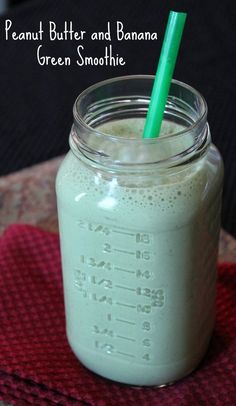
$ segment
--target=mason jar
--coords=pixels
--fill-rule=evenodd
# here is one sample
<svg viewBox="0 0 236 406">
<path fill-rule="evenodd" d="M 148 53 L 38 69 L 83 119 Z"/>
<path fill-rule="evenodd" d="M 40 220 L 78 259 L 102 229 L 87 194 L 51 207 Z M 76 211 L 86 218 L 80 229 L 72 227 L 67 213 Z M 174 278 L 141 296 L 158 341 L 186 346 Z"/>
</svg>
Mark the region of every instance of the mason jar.
<svg viewBox="0 0 236 406">
<path fill-rule="evenodd" d="M 190 373 L 199 363 L 206 352 L 214 325 L 215 310 L 216 267 L 219 233 L 223 167 L 219 152 L 211 142 L 209 127 L 207 121 L 207 105 L 200 93 L 186 84 L 173 80 L 170 89 L 160 136 L 153 139 L 142 139 L 142 133 L 154 80 L 153 76 L 127 76 L 104 81 L 91 86 L 79 95 L 74 105 L 74 120 L 69 139 L 70 149 L 59 169 L 56 182 L 66 317 L 66 330 L 69 343 L 76 357 L 90 370 L 109 379 L 133 385 L 164 385 L 175 381 Z"/>
</svg>

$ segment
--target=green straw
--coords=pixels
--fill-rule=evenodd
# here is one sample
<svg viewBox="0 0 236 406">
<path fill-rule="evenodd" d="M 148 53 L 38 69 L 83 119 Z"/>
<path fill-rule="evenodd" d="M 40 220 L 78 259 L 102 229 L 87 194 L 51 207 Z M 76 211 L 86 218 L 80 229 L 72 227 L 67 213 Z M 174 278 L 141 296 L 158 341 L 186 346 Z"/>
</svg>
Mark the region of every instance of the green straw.
<svg viewBox="0 0 236 406">
<path fill-rule="evenodd" d="M 187 14 L 186 13 L 170 11 L 163 43 L 154 83 L 145 126 L 143 134 L 143 138 L 154 138 L 159 136 L 160 130 L 170 86 L 176 61 L 180 44 L 184 26 Z"/>
</svg>

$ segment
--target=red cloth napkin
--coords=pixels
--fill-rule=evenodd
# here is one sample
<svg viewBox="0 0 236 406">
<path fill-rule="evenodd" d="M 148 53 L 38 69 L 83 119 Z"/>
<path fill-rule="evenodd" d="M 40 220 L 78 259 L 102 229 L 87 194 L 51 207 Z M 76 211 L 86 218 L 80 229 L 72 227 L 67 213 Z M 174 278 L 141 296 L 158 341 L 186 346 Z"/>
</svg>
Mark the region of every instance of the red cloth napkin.
<svg viewBox="0 0 236 406">
<path fill-rule="evenodd" d="M 223 264 L 219 266 L 219 271 L 216 326 L 208 353 L 198 369 L 188 377 L 172 386 L 160 389 L 156 388 L 136 388 L 110 382 L 95 375 L 82 366 L 72 353 L 66 340 L 59 246 L 58 235 L 46 232 L 31 226 L 21 225 L 10 226 L 0 239 L 0 398 L 18 406 L 35 405 L 51 405 L 136 406 L 185 406 L 218 405 L 231 406 L 236 405 L 236 264 Z"/>
</svg>

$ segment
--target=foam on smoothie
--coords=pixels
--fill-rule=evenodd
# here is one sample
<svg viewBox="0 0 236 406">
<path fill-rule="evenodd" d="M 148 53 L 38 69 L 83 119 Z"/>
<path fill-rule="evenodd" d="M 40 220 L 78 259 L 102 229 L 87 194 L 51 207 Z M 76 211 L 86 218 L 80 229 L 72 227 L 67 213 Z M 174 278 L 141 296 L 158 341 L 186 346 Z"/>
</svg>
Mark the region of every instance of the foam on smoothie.
<svg viewBox="0 0 236 406">
<path fill-rule="evenodd" d="M 131 176 L 128 174 L 124 176 L 120 175 L 118 180 L 114 175 L 112 182 L 103 171 L 98 172 L 92 175 L 91 168 L 85 165 L 81 165 L 78 171 L 78 161 L 76 157 L 71 156 L 67 164 L 67 172 L 64 176 L 71 176 L 70 190 L 68 193 L 74 194 L 78 184 L 89 193 L 92 193 L 95 199 L 101 200 L 101 196 L 107 195 L 107 205 L 110 197 L 110 205 L 112 201 L 112 197 L 116 199 L 116 204 L 111 207 L 114 212 L 122 210 L 126 213 L 131 212 L 135 209 L 149 208 L 154 214 L 157 207 L 162 213 L 166 212 L 174 214 L 179 212 L 183 213 L 186 209 L 190 210 L 199 204 L 199 200 L 206 181 L 206 173 L 203 169 L 203 163 L 185 167 L 178 171 L 176 169 L 160 176 L 155 171 L 152 176 L 144 177 L 139 175 Z M 115 135 L 119 137 L 132 138 L 141 139 L 145 120 L 141 118 L 137 119 L 133 118 L 106 123 L 96 128 L 101 132 L 107 134 L 108 140 L 110 135 Z M 161 137 L 182 131 L 184 127 L 167 121 L 163 121 L 161 133 Z M 135 149 L 129 152 L 130 156 L 131 163 L 133 154 L 137 160 L 139 149 Z M 186 148 L 191 144 L 188 139 Z M 144 156 L 140 155 L 139 161 Z"/>
<path fill-rule="evenodd" d="M 126 119 L 110 121 L 109 123 L 105 123 L 95 128 L 104 134 L 113 135 L 119 137 L 140 139 L 141 141 L 146 119 L 144 118 L 126 118 Z M 166 120 L 163 120 L 160 133 L 160 137 L 164 137 L 164 136 L 179 132 L 185 129 L 182 126 Z"/>
<path fill-rule="evenodd" d="M 143 140 L 142 135 L 145 122 L 145 118 L 129 118 L 116 120 L 104 123 L 93 129 L 98 131 L 96 135 L 90 133 L 87 140 L 89 148 L 111 157 L 112 162 L 119 162 L 125 164 L 130 163 L 135 164 L 142 164 L 162 161 L 172 156 L 182 153 L 186 150 L 191 147 L 193 142 L 191 134 L 183 134 L 177 137 L 177 136 L 171 137 L 171 135 L 179 133 L 186 129 L 186 128 L 179 124 L 164 120 L 162 124 L 161 133 L 158 142 L 150 140 Z"/>
</svg>

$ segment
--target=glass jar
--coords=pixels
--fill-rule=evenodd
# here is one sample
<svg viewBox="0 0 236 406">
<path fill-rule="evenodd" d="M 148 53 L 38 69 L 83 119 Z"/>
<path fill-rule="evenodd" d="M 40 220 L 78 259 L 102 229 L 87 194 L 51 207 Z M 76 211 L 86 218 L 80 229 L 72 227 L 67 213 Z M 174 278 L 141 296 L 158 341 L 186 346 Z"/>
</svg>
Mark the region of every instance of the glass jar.
<svg viewBox="0 0 236 406">
<path fill-rule="evenodd" d="M 223 167 L 219 152 L 211 142 L 209 127 L 207 123 L 207 106 L 202 96 L 191 87 L 173 79 L 166 105 L 162 135 L 154 139 L 144 139 L 140 136 L 147 111 L 154 79 L 152 76 L 127 76 L 100 82 L 81 93 L 74 105 L 74 122 L 70 136 L 70 149 L 59 170 L 56 181 L 66 317 L 67 336 L 71 347 L 78 359 L 91 370 L 109 379 L 133 385 L 164 385 L 180 379 L 191 372 L 199 363 L 207 349 L 214 325 L 215 304 L 216 267 L 219 233 Z"/>
</svg>

